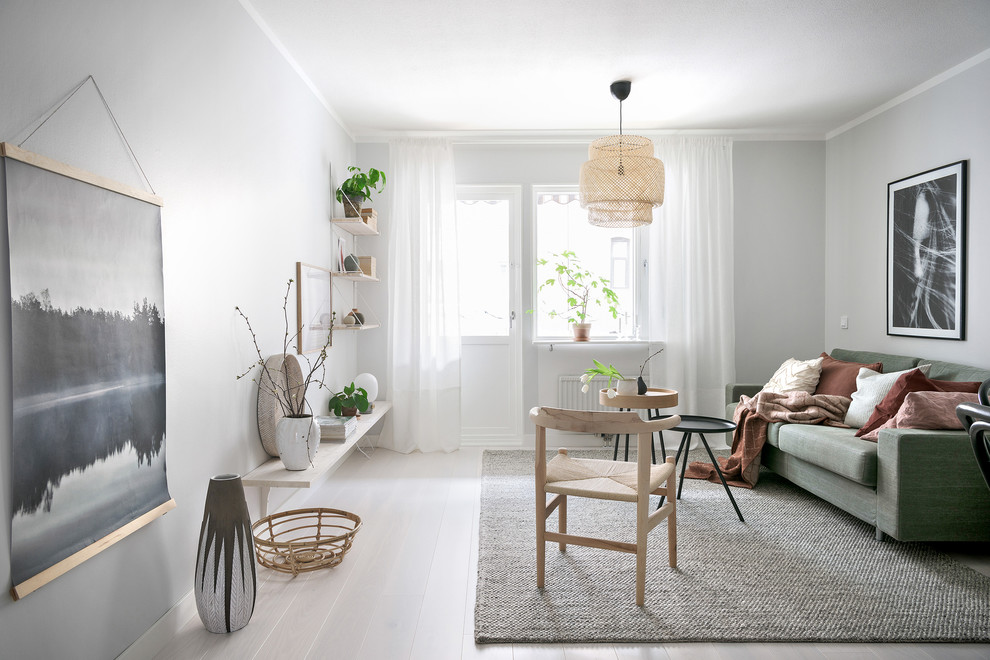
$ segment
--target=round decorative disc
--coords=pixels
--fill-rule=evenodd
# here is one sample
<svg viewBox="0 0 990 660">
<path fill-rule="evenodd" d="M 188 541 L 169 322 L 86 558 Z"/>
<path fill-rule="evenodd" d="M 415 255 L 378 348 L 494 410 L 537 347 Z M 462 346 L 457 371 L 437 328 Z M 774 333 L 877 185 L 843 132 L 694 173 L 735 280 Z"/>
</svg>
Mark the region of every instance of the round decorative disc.
<svg viewBox="0 0 990 660">
<path fill-rule="evenodd" d="M 298 389 L 304 384 L 301 368 L 295 356 L 290 354 L 276 354 L 268 358 L 265 363 L 267 369 L 262 369 L 259 379 L 258 406 L 258 427 L 262 445 L 269 455 L 277 458 L 279 454 L 276 444 L 276 426 L 279 420 L 285 416 L 283 408 L 272 391 L 273 388 L 268 373 L 276 380 L 275 389 L 282 391 Z"/>
</svg>

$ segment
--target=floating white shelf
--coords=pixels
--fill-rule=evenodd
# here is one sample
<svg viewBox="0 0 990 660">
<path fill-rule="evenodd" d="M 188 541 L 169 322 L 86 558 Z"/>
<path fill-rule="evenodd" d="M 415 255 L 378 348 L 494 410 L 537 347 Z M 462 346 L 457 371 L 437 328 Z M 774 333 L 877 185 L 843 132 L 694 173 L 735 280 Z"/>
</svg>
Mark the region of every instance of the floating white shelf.
<svg viewBox="0 0 990 660">
<path fill-rule="evenodd" d="M 367 275 L 360 271 L 334 271 L 330 274 L 335 278 L 357 282 L 380 282 L 379 278 Z"/>
<path fill-rule="evenodd" d="M 374 411 L 361 415 L 357 422 L 357 427 L 344 441 L 322 441 L 312 467 L 303 470 L 293 471 L 286 470 L 280 458 L 272 458 L 242 477 L 243 487 L 261 487 L 261 517 L 268 516 L 268 501 L 271 488 L 311 489 L 320 483 L 349 456 L 359 441 L 393 407 L 389 401 L 374 401 Z"/>
<path fill-rule="evenodd" d="M 333 328 L 335 330 L 367 330 L 381 327 L 379 323 L 364 323 L 366 324 L 340 325 L 334 325 Z"/>
<path fill-rule="evenodd" d="M 361 218 L 331 218 L 333 225 L 353 235 L 379 235 L 380 233 L 375 226 L 370 225 L 365 219 Z"/>
</svg>

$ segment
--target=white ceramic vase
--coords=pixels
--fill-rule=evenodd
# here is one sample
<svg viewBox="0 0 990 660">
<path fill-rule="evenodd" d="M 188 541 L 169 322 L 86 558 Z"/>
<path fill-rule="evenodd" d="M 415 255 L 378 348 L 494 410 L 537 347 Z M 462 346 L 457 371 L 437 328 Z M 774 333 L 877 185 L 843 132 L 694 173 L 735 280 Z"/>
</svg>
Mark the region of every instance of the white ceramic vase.
<svg viewBox="0 0 990 660">
<path fill-rule="evenodd" d="M 276 428 L 276 442 L 281 460 L 287 470 L 302 470 L 310 467 L 318 451 L 320 439 L 320 430 L 312 415 L 290 416 L 281 418 L 278 422 Z"/>
<path fill-rule="evenodd" d="M 636 379 L 626 378 L 618 381 L 617 386 L 617 391 L 618 395 L 626 396 L 638 394 L 638 384 Z"/>
</svg>

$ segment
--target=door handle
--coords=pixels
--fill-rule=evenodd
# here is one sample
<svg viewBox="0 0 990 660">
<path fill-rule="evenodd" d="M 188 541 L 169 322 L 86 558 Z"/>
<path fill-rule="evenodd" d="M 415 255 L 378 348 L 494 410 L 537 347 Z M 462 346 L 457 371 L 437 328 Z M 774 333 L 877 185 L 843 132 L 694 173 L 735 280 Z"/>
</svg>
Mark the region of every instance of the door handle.
<svg viewBox="0 0 990 660">
<path fill-rule="evenodd" d="M 511 311 L 509 316 L 510 324 L 510 328 L 513 327 L 514 322 L 516 315 L 515 310 Z"/>
</svg>

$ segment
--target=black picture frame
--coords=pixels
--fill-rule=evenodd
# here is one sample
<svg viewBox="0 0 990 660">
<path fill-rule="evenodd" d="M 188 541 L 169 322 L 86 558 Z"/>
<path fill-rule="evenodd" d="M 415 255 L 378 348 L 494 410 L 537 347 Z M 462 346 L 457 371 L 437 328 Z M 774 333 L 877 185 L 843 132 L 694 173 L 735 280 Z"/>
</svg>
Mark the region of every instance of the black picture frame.
<svg viewBox="0 0 990 660">
<path fill-rule="evenodd" d="M 958 340 L 965 340 L 967 161 L 962 160 L 888 183 L 887 294 L 887 335 Z"/>
</svg>

